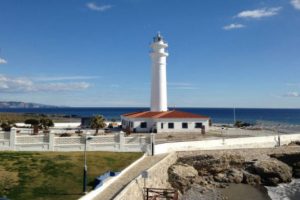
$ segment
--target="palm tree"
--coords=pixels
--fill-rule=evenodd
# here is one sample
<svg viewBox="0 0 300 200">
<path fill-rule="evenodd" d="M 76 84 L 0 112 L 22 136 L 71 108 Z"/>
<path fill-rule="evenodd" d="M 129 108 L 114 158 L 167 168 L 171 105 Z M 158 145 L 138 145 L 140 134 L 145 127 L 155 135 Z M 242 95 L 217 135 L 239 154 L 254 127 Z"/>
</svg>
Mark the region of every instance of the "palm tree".
<svg viewBox="0 0 300 200">
<path fill-rule="evenodd" d="M 105 120 L 105 118 L 104 117 L 100 115 L 95 115 L 97 116 L 92 117 L 91 121 L 90 126 L 92 129 L 96 129 L 95 135 L 96 134 L 97 136 L 99 129 L 104 128 L 106 127 Z"/>
</svg>

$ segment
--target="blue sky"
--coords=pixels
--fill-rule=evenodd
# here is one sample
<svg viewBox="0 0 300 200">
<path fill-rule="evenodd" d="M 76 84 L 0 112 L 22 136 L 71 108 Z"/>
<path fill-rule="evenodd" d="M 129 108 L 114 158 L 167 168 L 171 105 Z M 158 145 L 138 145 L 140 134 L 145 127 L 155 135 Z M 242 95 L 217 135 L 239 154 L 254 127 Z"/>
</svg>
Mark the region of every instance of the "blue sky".
<svg viewBox="0 0 300 200">
<path fill-rule="evenodd" d="M 150 77 L 151 61 L 149 55 L 149 46 L 153 36 L 160 31 L 169 44 L 168 71 L 168 90 L 169 106 L 184 107 L 247 107 L 300 108 L 300 0 L 268 0 L 264 1 L 248 0 L 228 0 L 224 1 L 216 0 L 105 0 L 88 1 L 84 0 L 28 0 L 24 1 L 14 0 L 0 0 L 0 100 L 35 102 L 55 105 L 78 106 L 148 106 L 150 99 Z"/>
</svg>

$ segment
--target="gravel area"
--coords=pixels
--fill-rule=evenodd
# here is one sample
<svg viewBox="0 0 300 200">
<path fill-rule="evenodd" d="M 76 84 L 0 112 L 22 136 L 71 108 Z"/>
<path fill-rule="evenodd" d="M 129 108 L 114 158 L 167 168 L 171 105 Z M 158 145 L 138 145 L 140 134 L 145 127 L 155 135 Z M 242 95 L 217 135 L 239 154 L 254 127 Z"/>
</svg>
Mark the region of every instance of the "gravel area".
<svg viewBox="0 0 300 200">
<path fill-rule="evenodd" d="M 205 134 L 197 133 L 160 133 L 155 135 L 155 140 L 157 144 L 175 142 L 193 141 L 208 140 L 222 138 L 228 138 L 247 137 L 268 136 L 273 135 L 277 135 L 278 133 L 274 131 L 268 130 L 250 130 L 238 128 L 225 128 L 214 126 L 212 126 L 209 131 Z"/>
</svg>

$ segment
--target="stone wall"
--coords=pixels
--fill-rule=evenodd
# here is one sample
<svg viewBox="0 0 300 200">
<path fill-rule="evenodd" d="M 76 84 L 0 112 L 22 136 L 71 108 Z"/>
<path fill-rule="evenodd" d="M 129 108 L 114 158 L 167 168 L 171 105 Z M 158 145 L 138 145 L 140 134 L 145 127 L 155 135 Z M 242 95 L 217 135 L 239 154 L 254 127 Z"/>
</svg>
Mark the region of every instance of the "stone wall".
<svg viewBox="0 0 300 200">
<path fill-rule="evenodd" d="M 177 154 L 174 152 L 165 157 L 165 158 L 149 169 L 147 170 L 148 174 L 148 178 L 146 180 L 146 187 L 159 188 L 171 188 L 171 187 L 168 181 L 168 176 L 167 171 L 170 165 L 176 162 L 177 158 Z M 143 194 L 144 180 L 141 175 L 129 183 L 115 199 L 116 200 L 143 200 Z"/>
</svg>

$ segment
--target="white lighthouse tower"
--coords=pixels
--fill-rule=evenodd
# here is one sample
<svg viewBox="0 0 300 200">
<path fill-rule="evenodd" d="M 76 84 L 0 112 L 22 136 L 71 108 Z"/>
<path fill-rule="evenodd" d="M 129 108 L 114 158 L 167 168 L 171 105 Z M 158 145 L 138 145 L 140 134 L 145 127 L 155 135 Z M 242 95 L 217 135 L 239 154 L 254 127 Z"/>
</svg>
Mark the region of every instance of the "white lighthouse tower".
<svg viewBox="0 0 300 200">
<path fill-rule="evenodd" d="M 164 41 L 162 36 L 159 33 L 154 37 L 153 42 L 151 45 L 152 52 L 150 54 L 152 61 L 152 75 L 151 96 L 151 111 L 161 112 L 162 111 L 166 111 L 168 110 L 167 103 L 167 88 L 166 67 L 166 59 L 168 55 L 166 51 L 168 44 Z"/>
<path fill-rule="evenodd" d="M 174 133 L 178 132 L 185 133 L 193 132 L 194 133 L 205 133 L 205 131 L 209 130 L 210 122 L 210 118 L 205 116 L 200 115 L 176 110 L 168 110 L 167 103 L 167 88 L 166 65 L 166 59 L 169 54 L 165 51 L 168 45 L 164 40 L 162 36 L 158 33 L 153 39 L 151 46 L 151 51 L 150 55 L 152 60 L 152 74 L 151 97 L 151 107 L 150 111 L 144 111 L 129 113 L 121 115 L 122 130 L 128 133 Z"/>
</svg>

